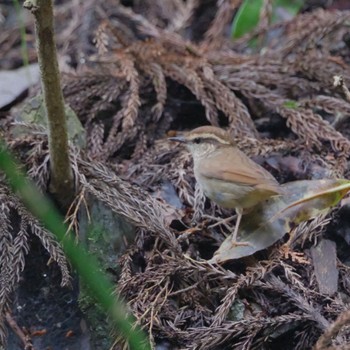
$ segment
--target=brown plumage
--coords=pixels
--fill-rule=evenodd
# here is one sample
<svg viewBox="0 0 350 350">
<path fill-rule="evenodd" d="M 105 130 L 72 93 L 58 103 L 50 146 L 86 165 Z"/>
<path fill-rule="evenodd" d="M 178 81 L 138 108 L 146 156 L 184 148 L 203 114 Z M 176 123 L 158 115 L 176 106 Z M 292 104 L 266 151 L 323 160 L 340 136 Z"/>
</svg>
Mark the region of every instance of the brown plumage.
<svg viewBox="0 0 350 350">
<path fill-rule="evenodd" d="M 176 141 L 184 142 L 192 154 L 194 162 L 194 171 L 195 177 L 206 196 L 221 206 L 227 208 L 235 208 L 238 215 L 235 231 L 233 235 L 234 241 L 236 238 L 238 227 L 244 209 L 253 207 L 260 202 L 272 196 L 277 195 L 282 193 L 282 189 L 276 179 L 265 169 L 253 161 L 237 148 L 229 134 L 225 130 L 211 126 L 204 126 L 195 129 L 181 136 L 172 139 Z"/>
</svg>

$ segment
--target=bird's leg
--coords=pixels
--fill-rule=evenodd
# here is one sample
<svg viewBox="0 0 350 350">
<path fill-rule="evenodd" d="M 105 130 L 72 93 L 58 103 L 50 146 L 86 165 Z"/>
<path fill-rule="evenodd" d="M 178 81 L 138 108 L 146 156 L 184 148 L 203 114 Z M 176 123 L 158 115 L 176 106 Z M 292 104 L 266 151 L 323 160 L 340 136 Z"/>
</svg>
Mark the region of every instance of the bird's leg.
<svg viewBox="0 0 350 350">
<path fill-rule="evenodd" d="M 236 208 L 237 218 L 234 231 L 232 237 L 232 242 L 237 242 L 237 235 L 239 227 L 243 213 L 243 210 L 240 208 Z"/>
<path fill-rule="evenodd" d="M 229 217 L 224 219 L 220 218 L 217 218 L 212 216 L 206 215 L 205 217 L 212 220 L 217 221 L 216 223 L 209 226 L 208 228 L 212 229 L 213 228 L 223 224 L 224 225 L 228 224 L 231 221 L 236 217 L 236 215 L 232 216 Z"/>
<path fill-rule="evenodd" d="M 243 209 L 241 208 L 236 208 L 237 218 L 234 231 L 232 235 L 232 239 L 231 240 L 232 246 L 250 246 L 252 245 L 248 242 L 237 242 L 237 237 L 238 231 L 243 213 Z"/>
</svg>

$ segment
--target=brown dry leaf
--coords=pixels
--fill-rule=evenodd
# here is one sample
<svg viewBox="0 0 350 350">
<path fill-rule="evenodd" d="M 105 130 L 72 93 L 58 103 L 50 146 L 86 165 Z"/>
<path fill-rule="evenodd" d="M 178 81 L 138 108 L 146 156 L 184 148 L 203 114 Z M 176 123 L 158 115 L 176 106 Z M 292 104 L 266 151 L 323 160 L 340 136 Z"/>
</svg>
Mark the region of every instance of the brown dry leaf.
<svg viewBox="0 0 350 350">
<path fill-rule="evenodd" d="M 253 208 L 251 212 L 243 216 L 239 231 L 239 237 L 242 242 L 248 242 L 250 245 L 237 246 L 233 246 L 231 242 L 231 237 L 227 238 L 216 252 L 210 262 L 221 263 L 230 260 L 245 257 L 270 246 L 280 239 L 294 227 L 302 222 L 313 218 L 322 213 L 327 211 L 344 197 L 350 189 L 350 181 L 345 179 L 327 179 L 325 180 L 307 180 L 291 182 L 287 183 L 282 186 L 286 194 L 282 196 L 275 196 Z"/>
</svg>

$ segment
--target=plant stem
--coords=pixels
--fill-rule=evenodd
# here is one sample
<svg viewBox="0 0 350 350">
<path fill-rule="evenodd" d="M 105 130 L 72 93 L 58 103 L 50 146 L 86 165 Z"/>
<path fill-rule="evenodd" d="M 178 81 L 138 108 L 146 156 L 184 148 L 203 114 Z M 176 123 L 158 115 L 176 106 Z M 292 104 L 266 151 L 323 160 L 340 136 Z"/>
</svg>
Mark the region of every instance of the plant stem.
<svg viewBox="0 0 350 350">
<path fill-rule="evenodd" d="M 23 6 L 31 11 L 35 18 L 36 36 L 37 42 L 38 60 L 40 68 L 45 109 L 47 114 L 51 177 L 49 187 L 49 191 L 62 209 L 66 209 L 72 200 L 74 195 L 74 186 L 73 175 L 69 158 L 68 136 L 63 94 L 61 88 L 55 41 L 54 37 L 53 18 L 53 9 L 52 0 L 26 0 Z"/>
</svg>

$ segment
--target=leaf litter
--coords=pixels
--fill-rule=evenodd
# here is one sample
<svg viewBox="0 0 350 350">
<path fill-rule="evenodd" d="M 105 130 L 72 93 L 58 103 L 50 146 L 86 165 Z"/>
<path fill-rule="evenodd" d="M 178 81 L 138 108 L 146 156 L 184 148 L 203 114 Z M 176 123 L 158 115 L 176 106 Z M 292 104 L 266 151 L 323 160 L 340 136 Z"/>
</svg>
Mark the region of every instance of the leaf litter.
<svg viewBox="0 0 350 350">
<path fill-rule="evenodd" d="M 239 1 L 210 1 L 205 5 L 198 1 L 136 1 L 129 7 L 109 0 L 96 6 L 89 0 L 77 11 L 75 2 L 58 11 L 58 45 L 61 53 L 77 64 L 75 69 L 69 68 L 63 76 L 65 98 L 80 120 L 86 131 L 87 148 L 83 150 L 73 146 L 71 157 L 76 180 L 83 192 L 94 197 L 137 227 L 138 237 L 119 260 L 121 271 L 116 289 L 123 295 L 135 317 L 148 333 L 154 346 L 163 342 L 170 348 L 203 349 L 254 349 L 284 347 L 288 349 L 322 349 L 330 345 L 347 347 L 350 335 L 346 326 L 350 279 L 346 257 L 336 254 L 348 244 L 331 234 L 341 227 L 336 204 L 345 193 L 340 188 L 342 180 L 326 180 L 332 189 L 319 197 L 320 178 L 345 179 L 349 176 L 348 159 L 350 151 L 348 114 L 350 109 L 342 90 L 333 86 L 333 75 L 341 75 L 349 82 L 349 49 L 346 38 L 350 16 L 349 12 L 318 9 L 300 14 L 288 21 L 271 25 L 266 10 L 257 29 L 232 42 L 225 34 L 239 5 Z M 258 225 L 276 215 L 274 235 L 251 233 L 261 246 L 244 258 L 217 264 L 215 253 L 234 229 L 234 221 L 210 230 L 210 222 L 229 217 L 232 213 L 207 200 L 195 185 L 191 159 L 184 149 L 167 142 L 167 133 L 191 128 L 204 124 L 219 125 L 230 130 L 239 147 L 269 170 L 283 183 L 295 180 L 313 180 L 299 183 L 300 191 L 286 201 L 287 211 L 279 204 L 269 204 L 274 213 L 267 215 L 258 212 L 270 207 L 255 208 L 242 225 Z M 14 195 L 8 194 L 6 180 L 1 178 L 3 247 L 0 254 L 1 270 L 8 262 L 12 267 L 8 274 L 11 284 L 0 284 L 1 314 L 10 306 L 12 293 L 19 280 L 28 248 L 28 237 L 34 232 L 59 264 L 65 283 L 69 280 L 65 261 L 58 244 L 29 216 Z M 8 145 L 21 159 L 31 177 L 45 192 L 49 174 L 47 141 L 42 127 L 23 123 L 31 133 L 17 137 L 11 133 L 4 132 Z M 314 251 L 326 238 L 337 244 L 327 256 L 331 263 Z M 8 212 L 18 212 L 23 222 L 18 232 L 10 224 Z M 261 40 L 254 52 L 249 44 L 251 38 L 269 36 L 270 40 Z M 18 257 L 9 253 L 11 242 L 18 233 L 22 239 L 16 240 Z M 15 34 L 9 30 L 0 44 L 8 47 Z M 326 276 L 337 271 L 339 276 L 328 290 L 324 285 L 330 283 Z M 2 123 L 3 130 L 12 130 L 13 115 Z M 312 196 L 308 200 L 288 207 L 292 201 L 302 199 L 306 192 Z M 116 335 L 113 349 L 121 349 L 125 344 Z M 72 27 L 64 29 L 60 24 L 69 18 L 73 18 Z M 73 29 L 89 27 L 89 34 Z M 1 322 L 0 329 L 3 340 L 6 332 Z M 310 190 L 305 183 L 317 185 Z M 258 216 L 250 222 L 251 215 Z M 94 36 L 94 43 L 87 39 Z"/>
</svg>

